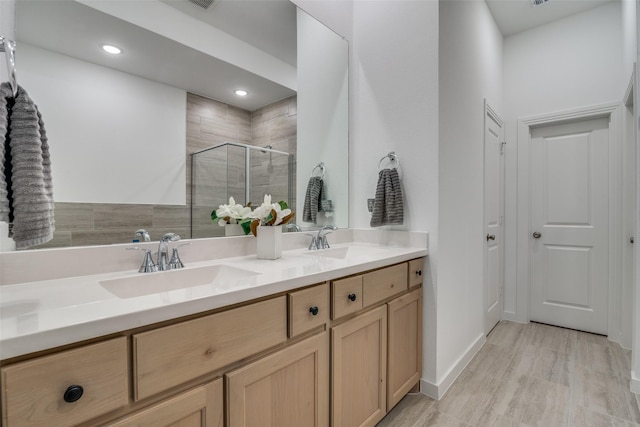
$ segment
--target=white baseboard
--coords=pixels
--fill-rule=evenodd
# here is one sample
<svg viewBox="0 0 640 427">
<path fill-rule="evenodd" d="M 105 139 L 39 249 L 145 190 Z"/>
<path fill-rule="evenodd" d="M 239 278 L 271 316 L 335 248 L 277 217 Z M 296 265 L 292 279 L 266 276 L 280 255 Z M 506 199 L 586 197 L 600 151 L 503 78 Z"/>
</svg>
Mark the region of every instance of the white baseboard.
<svg viewBox="0 0 640 427">
<path fill-rule="evenodd" d="M 527 323 L 518 318 L 517 314 L 514 312 L 510 312 L 504 311 L 502 316 L 502 320 L 504 320 L 519 323 Z"/>
<path fill-rule="evenodd" d="M 486 342 L 486 336 L 482 333 L 453 365 L 438 384 L 435 384 L 424 379 L 421 379 L 421 383 L 420 392 L 436 400 L 440 400 L 445 394 L 460 374 Z"/>
</svg>

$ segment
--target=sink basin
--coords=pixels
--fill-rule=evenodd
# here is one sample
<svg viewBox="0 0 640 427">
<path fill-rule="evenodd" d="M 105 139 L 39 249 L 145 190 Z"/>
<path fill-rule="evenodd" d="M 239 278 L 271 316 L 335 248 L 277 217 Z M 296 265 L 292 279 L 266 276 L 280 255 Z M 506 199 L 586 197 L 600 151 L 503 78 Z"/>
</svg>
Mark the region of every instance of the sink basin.
<svg viewBox="0 0 640 427">
<path fill-rule="evenodd" d="M 210 266 L 166 271 L 153 273 L 142 273 L 137 275 L 104 280 L 99 282 L 101 286 L 113 294 L 121 298 L 130 298 L 188 288 L 215 283 L 221 283 L 250 277 L 260 274 L 255 272 L 225 265 Z"/>
<path fill-rule="evenodd" d="M 339 247 L 306 252 L 304 253 L 307 255 L 339 259 L 343 259 L 359 257 L 376 256 L 386 251 L 385 249 L 372 247 L 356 246 L 345 246 L 343 247 Z"/>
</svg>

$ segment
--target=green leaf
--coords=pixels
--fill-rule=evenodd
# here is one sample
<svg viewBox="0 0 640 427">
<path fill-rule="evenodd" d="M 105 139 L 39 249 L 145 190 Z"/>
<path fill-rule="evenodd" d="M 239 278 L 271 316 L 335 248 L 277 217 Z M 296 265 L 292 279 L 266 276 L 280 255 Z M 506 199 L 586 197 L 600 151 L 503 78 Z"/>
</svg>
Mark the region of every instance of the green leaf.
<svg viewBox="0 0 640 427">
<path fill-rule="evenodd" d="M 280 206 L 282 210 L 288 209 L 288 204 L 284 201 L 279 201 L 278 203 Z"/>
<path fill-rule="evenodd" d="M 217 222 L 219 218 L 217 217 L 216 210 L 214 209 L 211 214 L 211 219 L 213 222 Z"/>
<path fill-rule="evenodd" d="M 251 224 L 251 220 L 249 219 L 245 219 L 247 220 L 244 220 L 239 223 L 241 226 L 246 236 L 247 235 L 251 232 L 250 226 Z"/>
</svg>

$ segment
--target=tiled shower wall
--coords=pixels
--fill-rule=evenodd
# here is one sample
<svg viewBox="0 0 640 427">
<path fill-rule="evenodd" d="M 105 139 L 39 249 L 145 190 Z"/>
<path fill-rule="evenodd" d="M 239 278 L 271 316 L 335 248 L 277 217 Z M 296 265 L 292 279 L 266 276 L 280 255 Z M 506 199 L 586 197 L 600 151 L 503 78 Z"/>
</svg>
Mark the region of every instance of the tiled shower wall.
<svg viewBox="0 0 640 427">
<path fill-rule="evenodd" d="M 273 149 L 296 154 L 296 136 L 297 104 L 295 96 L 286 99 L 252 112 L 192 94 L 187 94 L 186 177 L 187 185 L 187 201 L 185 206 L 162 205 L 106 204 L 56 202 L 55 207 L 56 231 L 53 240 L 36 248 L 64 247 L 124 243 L 131 242 L 135 230 L 142 228 L 148 230 L 153 241 L 158 240 L 165 232 L 174 232 L 185 238 L 191 237 L 190 216 L 190 194 L 191 176 L 190 153 L 226 142 L 235 142 L 259 146 L 272 145 Z M 209 220 L 205 219 L 193 225 L 199 229 L 199 237 L 222 235 L 222 229 Z M 295 206 L 295 200 L 290 200 L 290 205 Z"/>
</svg>

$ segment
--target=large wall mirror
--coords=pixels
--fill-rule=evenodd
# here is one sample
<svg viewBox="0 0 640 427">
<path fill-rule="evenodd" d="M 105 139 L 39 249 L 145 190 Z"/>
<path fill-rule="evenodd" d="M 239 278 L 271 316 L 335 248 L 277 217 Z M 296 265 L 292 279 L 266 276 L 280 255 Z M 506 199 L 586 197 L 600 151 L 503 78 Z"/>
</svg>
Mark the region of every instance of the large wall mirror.
<svg viewBox="0 0 640 427">
<path fill-rule="evenodd" d="M 51 149 L 56 210 L 56 237 L 43 247 L 62 247 L 131 242 L 136 228 L 148 229 L 153 241 L 169 230 L 188 238 L 223 236 L 223 229 L 210 221 L 210 210 L 233 195 L 239 203 L 260 203 L 265 193 L 296 206 L 296 223 L 305 229 L 327 224 L 348 227 L 348 43 L 289 1 L 177 0 L 16 0 L 17 79 L 38 105 L 44 118 Z M 324 174 L 324 205 L 330 207 L 313 221 L 305 221 L 302 214 L 309 177 Z M 101 50 L 107 44 L 120 48 L 122 53 L 114 55 Z M 206 159 L 215 150 L 222 154 L 210 161 Z M 242 98 L 234 93 L 239 88 L 249 93 Z"/>
</svg>

